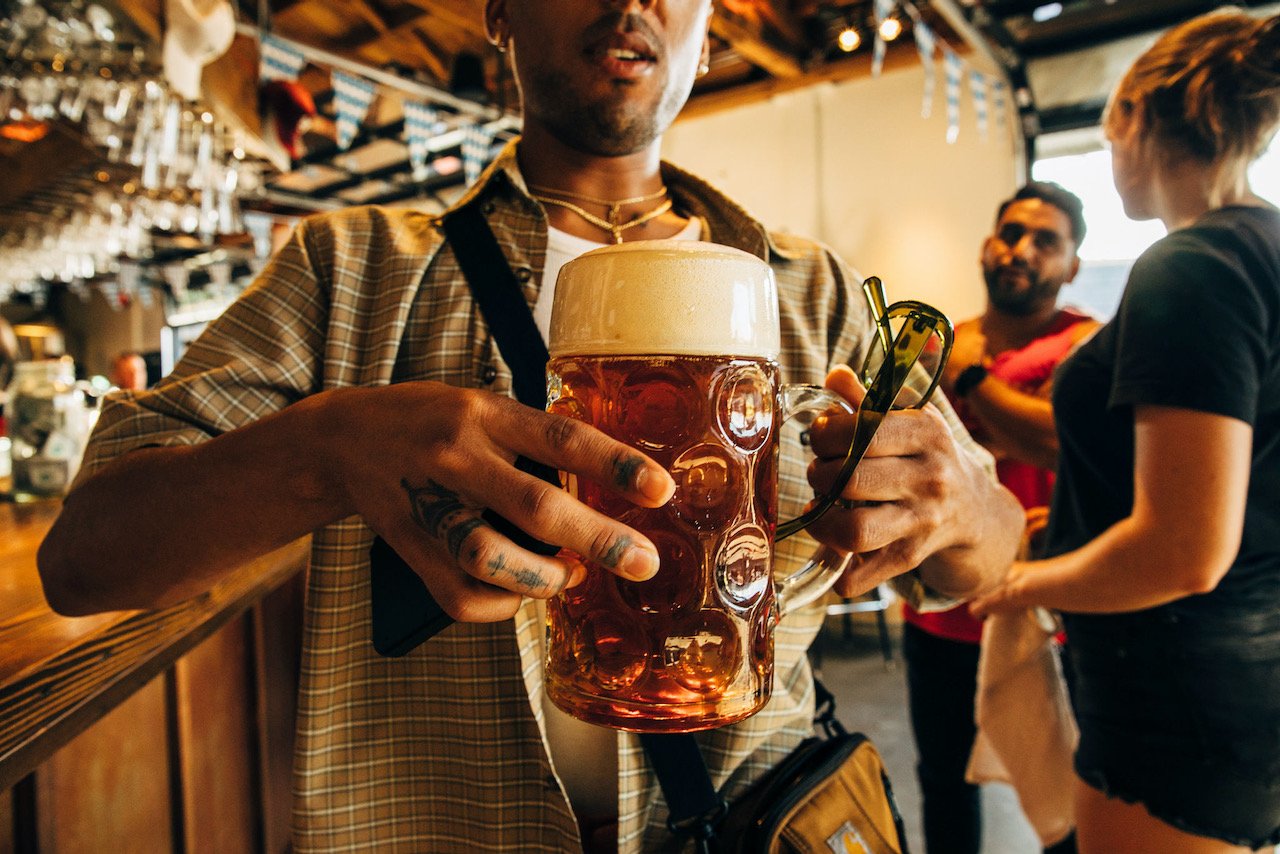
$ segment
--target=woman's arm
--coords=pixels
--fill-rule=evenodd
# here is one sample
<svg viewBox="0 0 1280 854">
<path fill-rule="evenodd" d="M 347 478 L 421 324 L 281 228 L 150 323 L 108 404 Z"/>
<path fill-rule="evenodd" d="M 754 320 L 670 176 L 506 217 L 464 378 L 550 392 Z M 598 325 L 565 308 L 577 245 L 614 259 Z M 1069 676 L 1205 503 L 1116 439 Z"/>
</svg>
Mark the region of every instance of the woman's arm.
<svg viewBox="0 0 1280 854">
<path fill-rule="evenodd" d="M 1251 460 L 1252 427 L 1241 420 L 1204 412 L 1160 406 L 1140 406 L 1135 409 L 1135 460 L 1133 513 L 1079 549 L 1044 561 L 1017 563 L 999 588 L 975 601 L 971 609 L 980 616 L 990 612 L 1037 605 L 1071 612 L 1110 613 L 1140 610 L 1213 590 L 1233 563 L 1240 546 Z"/>
</svg>

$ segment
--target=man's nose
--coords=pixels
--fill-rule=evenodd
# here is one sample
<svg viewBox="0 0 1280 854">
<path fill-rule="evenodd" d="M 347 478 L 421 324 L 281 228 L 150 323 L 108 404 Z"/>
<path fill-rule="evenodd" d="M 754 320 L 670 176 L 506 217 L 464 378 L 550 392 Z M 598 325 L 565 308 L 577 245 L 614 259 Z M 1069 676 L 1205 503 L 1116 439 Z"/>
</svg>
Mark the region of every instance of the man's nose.
<svg viewBox="0 0 1280 854">
<path fill-rule="evenodd" d="M 1034 235 L 1028 234 L 1024 234 L 1011 248 L 1011 254 L 1015 257 L 1026 259 L 1032 258 L 1036 253 L 1036 246 L 1034 240 Z"/>
</svg>

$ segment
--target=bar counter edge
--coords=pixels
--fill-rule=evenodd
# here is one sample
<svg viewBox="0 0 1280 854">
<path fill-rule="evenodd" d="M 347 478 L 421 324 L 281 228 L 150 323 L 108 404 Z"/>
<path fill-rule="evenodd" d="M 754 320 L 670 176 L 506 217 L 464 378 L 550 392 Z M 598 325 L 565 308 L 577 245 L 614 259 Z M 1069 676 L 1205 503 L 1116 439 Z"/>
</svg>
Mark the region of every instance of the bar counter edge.
<svg viewBox="0 0 1280 854">
<path fill-rule="evenodd" d="M 58 514 L 60 502 L 50 501 L 29 504 L 0 503 L 0 792 L 13 786 L 57 751 L 174 664 L 182 656 L 307 567 L 311 539 L 307 536 L 246 564 L 203 595 L 163 610 L 118 612 L 79 618 L 57 616 L 44 602 L 35 562 L 36 549 Z"/>
</svg>

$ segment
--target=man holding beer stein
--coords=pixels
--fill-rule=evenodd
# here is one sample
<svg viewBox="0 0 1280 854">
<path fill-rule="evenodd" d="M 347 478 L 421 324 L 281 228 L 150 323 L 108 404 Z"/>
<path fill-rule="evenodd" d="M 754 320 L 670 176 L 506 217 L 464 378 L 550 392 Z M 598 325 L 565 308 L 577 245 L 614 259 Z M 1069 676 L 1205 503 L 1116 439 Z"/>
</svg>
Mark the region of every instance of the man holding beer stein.
<svg viewBox="0 0 1280 854">
<path fill-rule="evenodd" d="M 671 345 L 664 357 L 605 379 L 602 366 L 567 365 L 578 353 L 555 349 L 551 414 L 513 401 L 511 378 L 438 219 L 412 210 L 354 208 L 305 220 L 255 284 L 194 344 L 172 374 L 151 391 L 116 395 L 102 416 L 79 481 L 39 554 L 48 600 L 63 614 L 166 605 L 200 593 L 241 562 L 313 531 L 295 770 L 297 851 L 671 851 L 662 801 L 634 733 L 582 722 L 555 704 L 581 712 L 561 689 L 573 668 L 544 679 L 549 645 L 613 688 L 650 677 L 616 656 L 599 616 L 593 637 L 547 634 L 544 614 L 569 615 L 584 589 L 617 605 L 619 633 L 665 620 L 676 626 L 654 659 L 673 664 L 677 689 L 715 705 L 717 656 L 751 664 L 755 695 L 689 729 L 735 720 L 699 735 L 714 784 L 731 800 L 810 733 L 814 691 L 805 653 L 824 616 L 821 606 L 797 607 L 775 624 L 771 581 L 793 574 L 815 548 L 794 538 L 773 546 L 774 526 L 832 488 L 854 433 L 854 416 L 839 409 L 812 422 L 807 452 L 775 403 L 816 397 L 783 385 L 821 381 L 856 407 L 864 390 L 849 367 L 894 339 L 877 336 L 852 271 L 816 243 L 772 234 L 706 183 L 658 159 L 660 136 L 682 106 L 708 55 L 709 0 L 488 0 L 484 19 L 492 42 L 510 58 L 522 93 L 524 130 L 456 206 L 480 211 L 546 337 L 553 322 L 576 335 L 553 291 L 559 269 L 590 247 L 652 239 L 689 240 L 693 261 L 665 269 L 713 270 L 710 291 L 666 289 L 692 323 L 642 333 Z M 998 580 L 1016 550 L 1022 511 L 941 399 L 936 406 L 888 414 L 836 505 L 808 530 L 834 553 L 852 552 L 835 589 L 848 595 L 909 572 L 942 597 L 966 598 Z M 381 659 L 370 646 L 369 549 L 380 536 L 415 570 L 455 624 L 400 659 Z M 491 524 L 488 509 L 561 552 L 547 557 L 519 546 Z M 708 570 L 710 588 L 690 595 L 661 564 L 687 565 Z M 564 472 L 565 491 L 514 467 L 519 456 Z M 656 255 L 616 256 L 631 291 Z M 731 512 L 721 508 L 734 472 L 750 476 Z M 699 373 L 710 406 L 671 379 Z M 645 728 L 644 705 L 630 709 L 631 730 Z M 604 324 L 617 343 L 638 331 Z M 593 382 L 608 387 L 584 404 L 582 390 Z M 640 299 L 627 316 L 643 317 L 655 303 Z M 749 632 L 727 647 L 728 624 Z M 679 517 L 680 529 L 652 523 Z"/>
</svg>

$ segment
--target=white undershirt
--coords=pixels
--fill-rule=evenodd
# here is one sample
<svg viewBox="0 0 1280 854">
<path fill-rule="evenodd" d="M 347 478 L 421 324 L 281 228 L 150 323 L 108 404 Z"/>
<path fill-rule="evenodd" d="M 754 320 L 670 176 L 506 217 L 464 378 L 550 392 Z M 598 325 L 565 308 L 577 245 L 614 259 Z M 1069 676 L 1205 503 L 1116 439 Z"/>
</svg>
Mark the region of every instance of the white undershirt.
<svg viewBox="0 0 1280 854">
<path fill-rule="evenodd" d="M 574 812 L 583 824 L 592 824 L 615 820 L 618 814 L 617 801 L 617 731 L 583 722 L 562 711 L 544 696 L 543 707 L 546 733 L 553 765 L 564 786 Z M 560 270 L 567 262 L 588 251 L 609 245 L 584 239 L 549 226 L 542 286 L 532 314 L 543 338 L 547 340 L 556 279 Z M 691 217 L 688 225 L 672 239 L 697 240 L 703 235 L 701 219 Z M 540 619 L 545 625 L 546 609 L 544 600 L 535 600 Z"/>
</svg>

